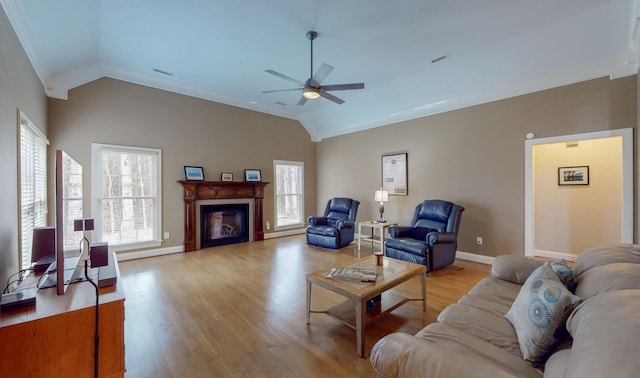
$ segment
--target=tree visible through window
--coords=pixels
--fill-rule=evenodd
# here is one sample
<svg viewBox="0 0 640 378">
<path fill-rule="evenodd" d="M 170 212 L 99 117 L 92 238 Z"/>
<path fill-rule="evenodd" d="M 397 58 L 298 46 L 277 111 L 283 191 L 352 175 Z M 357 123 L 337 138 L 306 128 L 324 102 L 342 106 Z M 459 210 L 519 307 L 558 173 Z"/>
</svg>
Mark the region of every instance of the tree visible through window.
<svg viewBox="0 0 640 378">
<path fill-rule="evenodd" d="M 161 196 L 160 191 L 161 151 L 157 149 L 107 145 L 93 144 L 93 206 L 98 240 L 107 242 L 111 245 L 123 245 L 145 243 L 159 243 L 161 226 Z"/>
<path fill-rule="evenodd" d="M 304 206 L 304 194 L 303 190 L 304 174 L 304 163 L 300 162 L 282 161 L 274 161 L 274 168 L 276 185 L 275 192 L 276 223 L 275 227 L 296 226 L 303 224 Z"/>
</svg>

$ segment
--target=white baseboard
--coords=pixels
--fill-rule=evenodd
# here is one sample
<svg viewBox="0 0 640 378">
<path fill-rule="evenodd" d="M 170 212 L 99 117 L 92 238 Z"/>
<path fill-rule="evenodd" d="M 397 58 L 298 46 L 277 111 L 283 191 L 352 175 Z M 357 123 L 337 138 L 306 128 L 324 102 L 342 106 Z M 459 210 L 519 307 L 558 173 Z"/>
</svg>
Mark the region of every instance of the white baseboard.
<svg viewBox="0 0 640 378">
<path fill-rule="evenodd" d="M 264 234 L 264 239 L 269 239 L 287 236 L 297 235 L 298 234 L 303 234 L 306 232 L 306 228 L 299 229 L 298 227 L 298 229 L 294 229 L 279 231 Z"/>
<path fill-rule="evenodd" d="M 125 252 L 120 252 L 116 251 L 116 256 L 118 261 L 124 261 L 143 258 L 159 256 L 184 252 L 184 246 L 175 246 L 174 247 L 170 247 L 158 249 L 150 249 L 141 251 Z"/>
<path fill-rule="evenodd" d="M 460 258 L 460 259 L 469 261 L 476 262 L 488 265 L 492 265 L 495 258 L 495 257 L 488 256 L 471 253 L 466 252 L 456 251 L 456 258 Z"/>
<path fill-rule="evenodd" d="M 533 251 L 533 256 L 554 259 L 561 259 L 563 258 L 569 261 L 573 261 L 575 262 L 577 256 L 572 254 L 560 252 L 541 250 L 537 249 Z"/>
</svg>

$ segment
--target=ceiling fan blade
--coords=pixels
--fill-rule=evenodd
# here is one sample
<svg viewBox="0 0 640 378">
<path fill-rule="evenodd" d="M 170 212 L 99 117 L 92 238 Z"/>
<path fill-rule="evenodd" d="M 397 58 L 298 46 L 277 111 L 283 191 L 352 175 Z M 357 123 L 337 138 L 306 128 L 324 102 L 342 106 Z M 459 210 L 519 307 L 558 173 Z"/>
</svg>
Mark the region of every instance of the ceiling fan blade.
<svg viewBox="0 0 640 378">
<path fill-rule="evenodd" d="M 291 89 L 286 89 L 270 90 L 262 91 L 262 93 L 271 93 L 278 92 L 295 91 L 299 91 L 303 88 L 289 88 Z"/>
<path fill-rule="evenodd" d="M 283 79 L 294 83 L 302 87 L 304 87 L 304 83 L 301 82 L 297 80 L 282 74 L 272 70 L 268 70 L 264 71 L 266 72 L 273 75 Z"/>
<path fill-rule="evenodd" d="M 341 104 L 345 102 L 345 101 L 340 98 L 328 93 L 323 90 L 320 90 L 319 93 L 321 97 L 322 97 L 338 104 Z"/>
<path fill-rule="evenodd" d="M 326 91 L 346 90 L 359 89 L 364 89 L 364 83 L 349 83 L 351 84 L 347 84 L 325 85 L 321 87 Z"/>
<path fill-rule="evenodd" d="M 322 63 L 322 64 L 318 69 L 311 79 L 310 85 L 315 86 L 320 86 L 320 85 L 326 78 L 331 72 L 333 69 L 333 67 L 328 65 L 324 63 Z"/>
<path fill-rule="evenodd" d="M 297 106 L 299 106 L 303 105 L 307 102 L 307 98 L 303 96 L 302 95 L 298 103 L 297 102 Z"/>
</svg>

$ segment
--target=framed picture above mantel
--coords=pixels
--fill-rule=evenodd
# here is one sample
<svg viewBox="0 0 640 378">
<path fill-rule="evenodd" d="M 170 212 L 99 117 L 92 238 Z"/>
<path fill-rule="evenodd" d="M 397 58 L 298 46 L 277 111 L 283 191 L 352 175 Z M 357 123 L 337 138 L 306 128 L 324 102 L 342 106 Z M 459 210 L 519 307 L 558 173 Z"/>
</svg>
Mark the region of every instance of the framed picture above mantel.
<svg viewBox="0 0 640 378">
<path fill-rule="evenodd" d="M 408 153 L 398 153 L 396 154 L 392 154 L 382 155 L 382 188 L 388 191 L 389 195 L 397 195 L 408 196 L 408 184 L 407 169 Z"/>
<path fill-rule="evenodd" d="M 184 166 L 185 178 L 188 181 L 205 181 L 204 175 L 202 167 L 192 166 Z"/>
<path fill-rule="evenodd" d="M 260 182 L 261 180 L 261 171 L 257 169 L 245 169 L 244 171 L 245 177 L 245 181 L 252 182 Z"/>
</svg>

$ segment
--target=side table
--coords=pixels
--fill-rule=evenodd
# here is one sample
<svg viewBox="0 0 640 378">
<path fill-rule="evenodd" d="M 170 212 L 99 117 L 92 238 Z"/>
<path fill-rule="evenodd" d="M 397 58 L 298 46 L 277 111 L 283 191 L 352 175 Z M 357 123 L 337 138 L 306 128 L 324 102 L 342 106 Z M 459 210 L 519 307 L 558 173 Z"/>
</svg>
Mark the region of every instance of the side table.
<svg viewBox="0 0 640 378">
<path fill-rule="evenodd" d="M 358 257 L 360 257 L 361 243 L 363 241 L 371 241 L 375 250 L 375 244 L 379 243 L 382 251 L 384 255 L 384 243 L 386 231 L 387 228 L 393 225 L 395 225 L 398 223 L 392 222 L 363 221 L 358 223 Z M 363 235 L 362 231 L 363 227 L 367 227 L 371 229 L 371 237 L 367 237 Z M 379 230 L 379 238 L 376 238 L 375 231 L 376 229 Z"/>
</svg>

